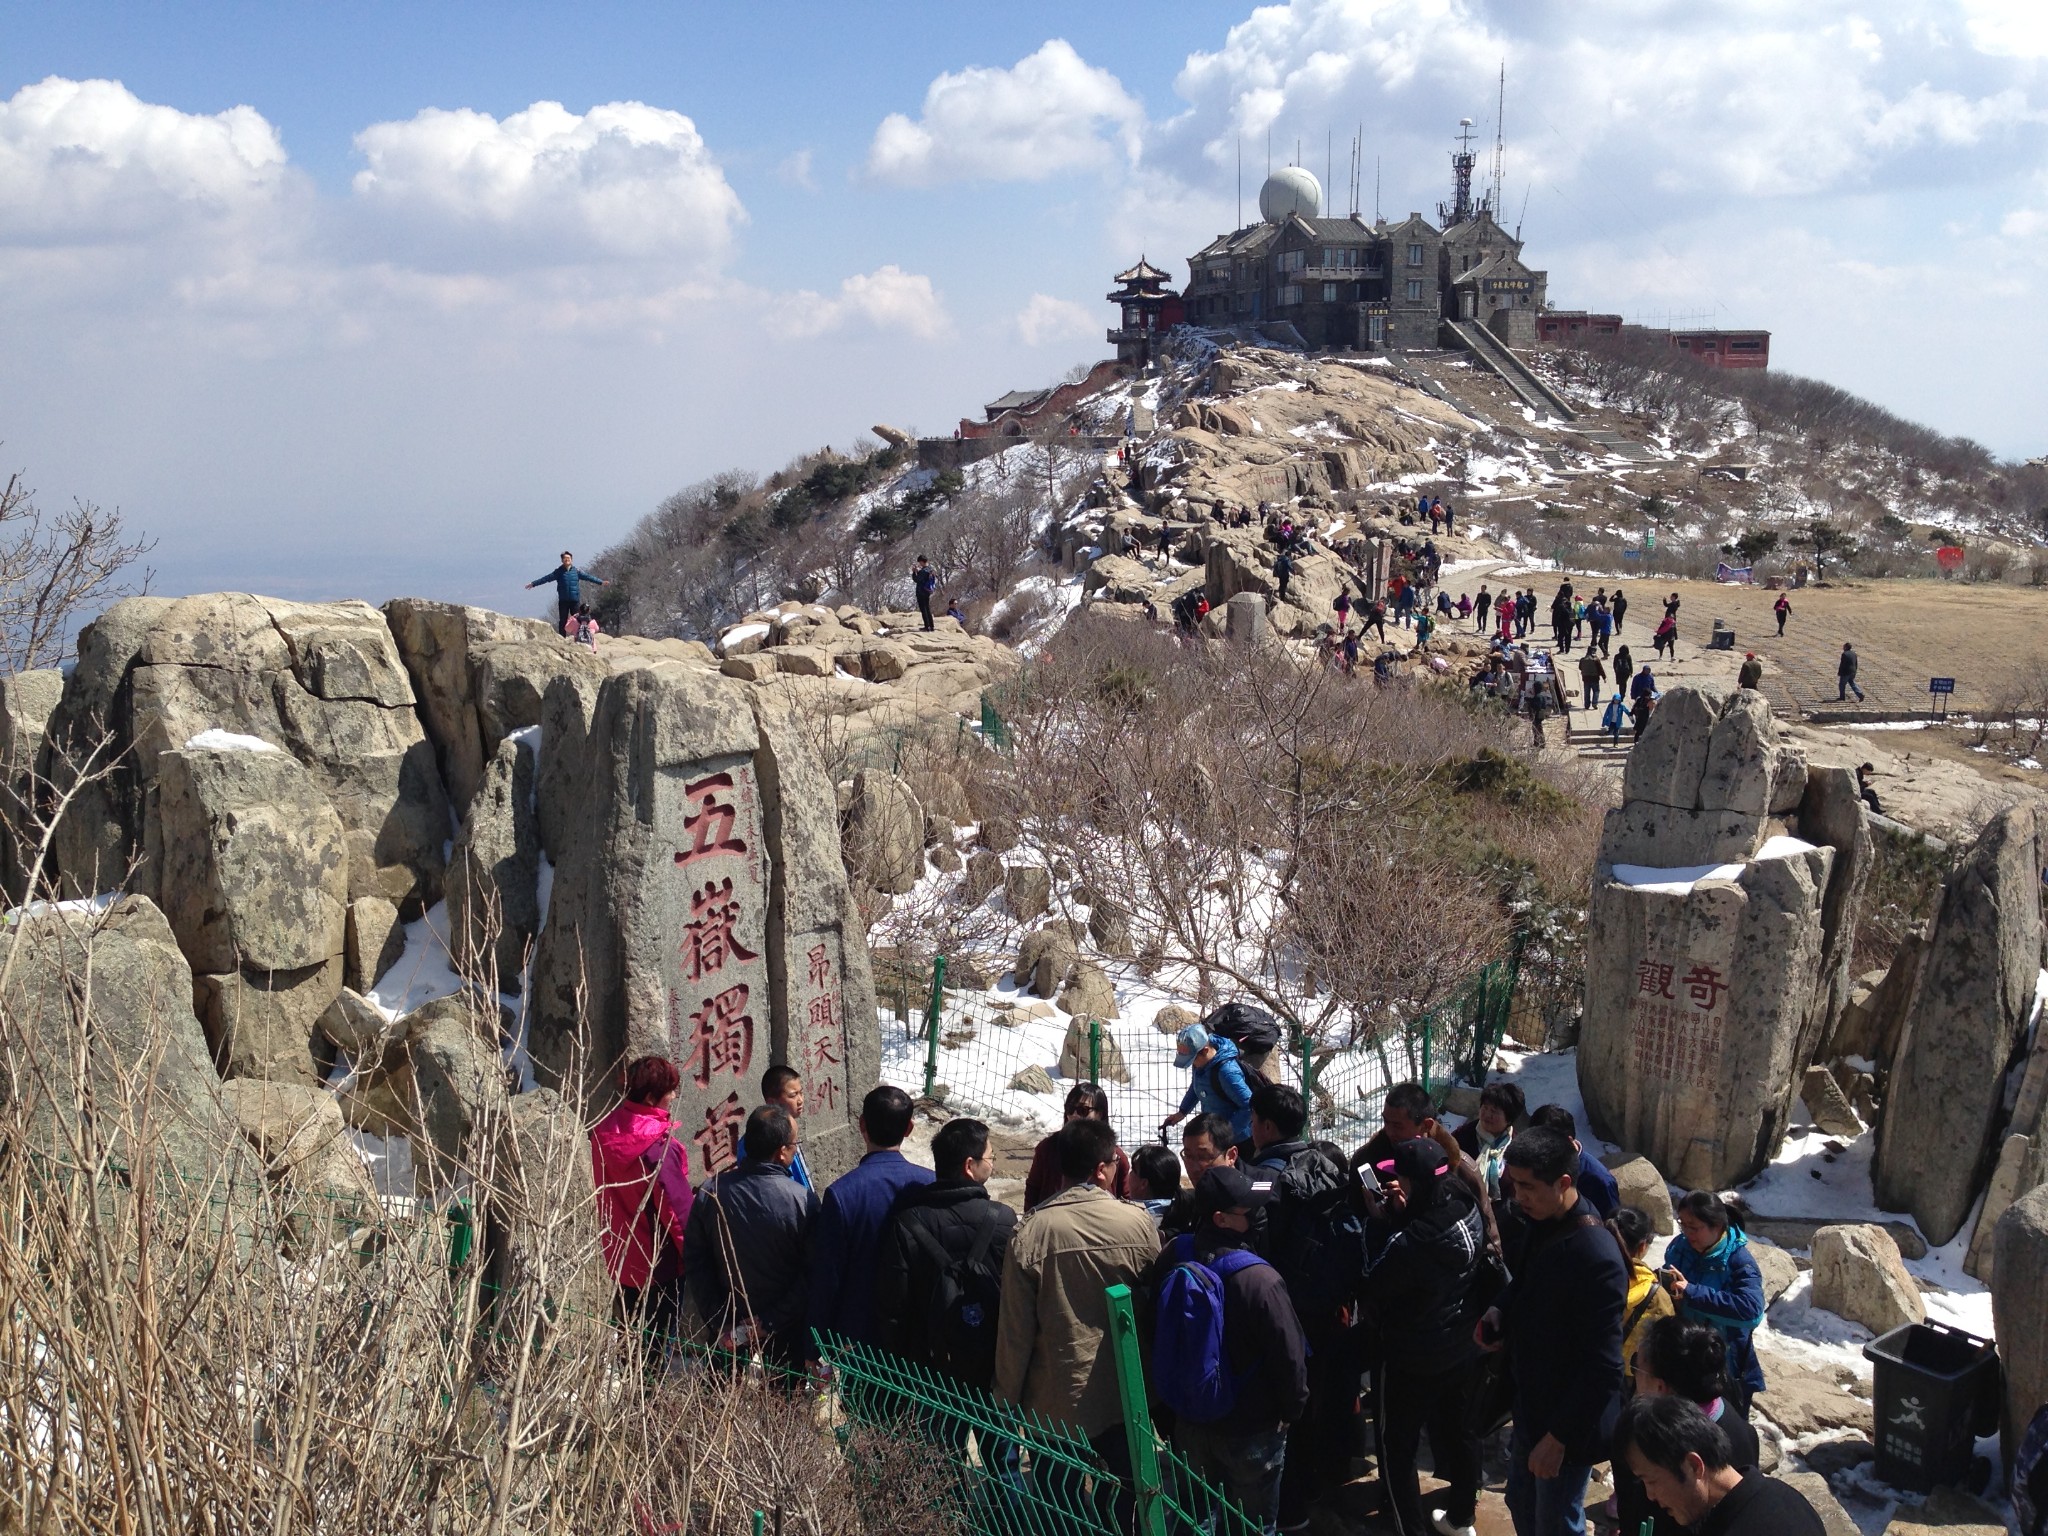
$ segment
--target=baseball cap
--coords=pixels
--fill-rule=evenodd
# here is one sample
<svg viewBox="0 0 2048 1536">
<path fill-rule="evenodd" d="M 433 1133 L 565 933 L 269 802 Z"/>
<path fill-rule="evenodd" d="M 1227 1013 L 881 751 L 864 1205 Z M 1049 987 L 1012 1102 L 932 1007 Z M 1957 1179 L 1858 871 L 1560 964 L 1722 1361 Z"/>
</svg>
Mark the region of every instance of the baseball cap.
<svg viewBox="0 0 2048 1536">
<path fill-rule="evenodd" d="M 1271 1203 L 1279 1197 L 1276 1180 L 1270 1171 L 1257 1169 L 1246 1170 L 1226 1165 L 1217 1165 L 1206 1171 L 1194 1190 L 1197 1209 L 1204 1213 L 1257 1208 Z"/>
<path fill-rule="evenodd" d="M 1201 1024 L 1191 1024 L 1181 1028 L 1176 1037 L 1176 1052 L 1175 1063 L 1179 1068 L 1191 1065 L 1192 1057 L 1211 1043 L 1209 1032 Z"/>
<path fill-rule="evenodd" d="M 1383 1183 L 1397 1176 L 1418 1185 L 1443 1173 L 1448 1168 L 1448 1159 L 1442 1147 L 1433 1138 L 1421 1137 L 1404 1141 L 1396 1145 L 1390 1158 L 1382 1160 L 1375 1165 L 1375 1170 Z"/>
</svg>

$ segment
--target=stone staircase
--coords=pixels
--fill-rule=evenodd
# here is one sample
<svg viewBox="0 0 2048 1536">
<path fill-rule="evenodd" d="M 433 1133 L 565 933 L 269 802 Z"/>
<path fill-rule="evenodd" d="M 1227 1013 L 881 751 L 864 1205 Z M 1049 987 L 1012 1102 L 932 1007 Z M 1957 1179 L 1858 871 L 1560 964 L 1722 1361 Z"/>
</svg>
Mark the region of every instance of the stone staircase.
<svg viewBox="0 0 2048 1536">
<path fill-rule="evenodd" d="M 1577 418 L 1575 411 L 1506 347 L 1474 321 L 1447 321 L 1448 328 L 1480 364 L 1502 379 L 1515 394 L 1537 412 L 1569 423 Z"/>
<path fill-rule="evenodd" d="M 1610 745 L 1608 733 L 1594 724 L 1572 724 L 1567 731 L 1567 745 L 1579 758 L 1599 762 L 1625 763 L 1633 743 L 1633 722 L 1623 728 L 1619 746 Z M 1597 720 L 1596 712 L 1586 712 L 1586 717 Z"/>
</svg>

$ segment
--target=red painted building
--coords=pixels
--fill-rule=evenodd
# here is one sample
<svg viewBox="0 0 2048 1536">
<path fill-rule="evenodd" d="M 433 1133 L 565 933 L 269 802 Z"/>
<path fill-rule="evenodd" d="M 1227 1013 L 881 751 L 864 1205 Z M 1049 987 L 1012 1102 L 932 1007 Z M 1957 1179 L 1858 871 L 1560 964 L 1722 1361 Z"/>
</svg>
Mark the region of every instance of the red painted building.
<svg viewBox="0 0 2048 1536">
<path fill-rule="evenodd" d="M 1626 324 L 1620 315 L 1590 313 L 1586 311 L 1546 310 L 1536 316 L 1536 340 L 1542 345 L 1573 345 L 1598 336 L 1638 337 L 1661 342 L 1711 368 L 1768 368 L 1770 333 L 1764 330 L 1675 330 Z"/>
<path fill-rule="evenodd" d="M 1670 343 L 1674 349 L 1687 353 L 1700 363 L 1710 367 L 1763 369 L 1768 367 L 1770 332 L 1761 330 L 1694 330 L 1668 332 Z"/>
<path fill-rule="evenodd" d="M 1624 325 L 1620 315 L 1594 314 L 1584 311 L 1545 310 L 1536 316 L 1537 343 L 1554 345 L 1574 343 L 1588 336 L 1618 335 Z"/>
</svg>

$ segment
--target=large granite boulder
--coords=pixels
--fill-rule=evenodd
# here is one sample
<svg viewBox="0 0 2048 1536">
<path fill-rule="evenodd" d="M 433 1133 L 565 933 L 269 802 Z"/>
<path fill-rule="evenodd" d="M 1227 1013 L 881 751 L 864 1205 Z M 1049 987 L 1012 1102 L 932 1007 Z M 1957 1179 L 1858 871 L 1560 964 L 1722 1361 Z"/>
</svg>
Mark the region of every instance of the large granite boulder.
<svg viewBox="0 0 2048 1536">
<path fill-rule="evenodd" d="M 2031 805 L 2011 808 L 1988 824 L 1967 856 L 1946 880 L 1886 1088 L 1873 1169 L 1873 1191 L 1880 1208 L 1911 1212 L 1931 1244 L 1945 1244 L 1959 1231 L 1989 1171 L 2003 1114 L 2006 1070 L 2032 1014 L 2043 936 L 2040 888 L 2043 854 L 2042 819 Z"/>
<path fill-rule="evenodd" d="M 38 770 L 51 795 L 67 802 L 52 834 L 53 875 L 62 896 L 77 898 L 123 889 L 140 846 L 139 762 L 128 746 L 134 661 L 149 628 L 173 604 L 170 599 L 144 596 L 118 601 L 79 632 L 76 661 L 47 727 Z"/>
<path fill-rule="evenodd" d="M 80 1135 L 90 1156 L 95 1141 L 139 1179 L 139 1161 L 155 1156 L 172 1179 L 214 1180 L 233 1169 L 231 1152 L 241 1144 L 236 1122 L 224 1109 L 205 1037 L 192 1010 L 193 978 L 167 921 L 149 900 L 129 895 L 101 913 L 45 911 L 0 931 L 0 1000 L 8 1025 L 0 1034 L 0 1101 L 26 1122 L 30 1150 L 67 1164 Z M 133 1129 L 146 1123 L 151 1140 L 138 1145 Z"/>
<path fill-rule="evenodd" d="M 530 742 L 510 736 L 497 744 L 455 841 L 447 881 L 447 920 L 456 971 L 492 994 L 519 991 L 540 922 L 538 887 L 540 856 L 535 794 L 536 766 Z"/>
<path fill-rule="evenodd" d="M 494 1133 L 510 1098 L 498 1040 L 500 1017 L 495 1001 L 461 993 L 426 1004 L 405 1017 L 405 1041 L 417 1104 L 416 1153 L 444 1179 L 474 1167 L 485 1146 L 480 1138 Z"/>
<path fill-rule="evenodd" d="M 1753 856 L 1771 835 L 1788 829 L 1780 818 L 1798 810 L 1808 775 L 1802 751 L 1778 739 L 1766 700 L 1749 689 L 1725 698 L 1693 688 L 1673 688 L 1663 697 L 1630 755 L 1624 773 L 1623 804 L 1607 814 L 1601 846 L 1602 862 L 1668 868 L 1738 862 Z"/>
<path fill-rule="evenodd" d="M 1750 689 L 1721 695 L 1677 687 L 1660 704 L 1624 770 L 1624 802 L 1605 818 L 1589 912 L 1587 984 L 1578 1065 L 1594 1127 L 1687 1185 L 1724 1187 L 1754 1176 L 1781 1142 L 1806 1070 L 1849 997 L 1848 956 L 1871 856 L 1870 835 L 1852 782 L 1828 772 L 1809 774 L 1802 752 L 1780 739 L 1766 700 Z"/>
<path fill-rule="evenodd" d="M 159 891 L 158 759 L 214 732 L 266 741 L 300 761 L 340 818 L 349 849 L 349 896 L 376 894 L 415 910 L 438 899 L 450 817 L 431 746 L 419 724 L 412 687 L 381 614 L 363 603 L 298 604 L 240 594 L 214 594 L 172 600 L 130 599 L 116 605 L 80 635 L 80 657 L 43 749 L 47 775 L 63 786 L 87 776 L 96 763 L 118 759 L 118 769 L 61 818 L 57 854 L 67 890 L 125 884 L 152 896 Z"/>
<path fill-rule="evenodd" d="M 1815 1234 L 1812 1246 L 1812 1305 L 1861 1324 L 1880 1335 L 1900 1326 L 1925 1320 L 1925 1305 L 1890 1233 L 1872 1222 L 1823 1226 Z"/>
<path fill-rule="evenodd" d="M 813 1110 L 806 1138 L 846 1124 L 878 1065 L 872 981 L 838 846 L 836 798 L 798 728 L 761 690 L 684 663 L 658 662 L 617 673 L 603 683 L 581 748 L 547 737 L 543 756 L 580 751 L 568 781 L 581 784 L 558 852 L 550 910 L 533 969 L 530 1048 L 544 1082 L 604 1095 L 623 1061 L 648 1052 L 670 1056 L 684 1073 L 675 1119 L 689 1130 L 696 1173 L 729 1167 L 760 1071 L 780 1054 L 805 1070 Z M 567 686 L 559 679 L 549 688 L 549 719 Z"/>
<path fill-rule="evenodd" d="M 1604 865 L 1596 876 L 1588 921 L 1588 967 L 1578 1063 L 1581 1088 L 1595 1129 L 1690 1187 L 1731 1187 L 1756 1175 L 1788 1128 L 1804 1062 L 1800 1052 L 1820 975 L 1822 902 L 1834 853 L 1787 839 L 1784 848 L 1738 866 L 1731 877 L 1685 878 L 1693 872 L 1620 870 Z"/>
<path fill-rule="evenodd" d="M 2006 1388 L 2003 1434 L 2008 1466 L 2018 1439 L 2039 1407 L 2048 1401 L 2048 1186 L 2038 1187 L 2011 1204 L 1997 1222 L 1992 1289 L 1995 1330 Z"/>
<path fill-rule="evenodd" d="M 364 1162 L 349 1138 L 339 1104 L 331 1093 L 307 1085 L 242 1078 L 222 1083 L 220 1097 L 271 1178 L 316 1226 L 334 1222 L 353 1224 L 375 1218 L 379 1210 L 376 1191 Z"/>
<path fill-rule="evenodd" d="M 289 969 L 240 968 L 221 974 L 198 974 L 193 977 L 195 1005 L 220 1075 L 315 1083 L 323 1074 L 324 1054 L 319 1045 L 319 1021 L 341 992 L 343 968 L 340 954 L 322 963 Z"/>
<path fill-rule="evenodd" d="M 504 642 L 552 643 L 565 650 L 573 648 L 543 620 L 515 618 L 481 609 L 415 598 L 397 598 L 385 603 L 383 613 L 418 699 L 421 718 L 434 745 L 441 774 L 455 808 L 466 808 L 482 779 L 484 766 L 497 741 L 486 742 L 480 721 L 473 662 L 481 648 Z"/>
<path fill-rule="evenodd" d="M 345 951 L 349 855 L 340 819 L 308 771 L 293 757 L 277 749 L 194 749 L 163 752 L 157 763 L 161 907 L 195 971 L 220 974 L 243 966 L 269 971 L 323 965 Z"/>
<path fill-rule="evenodd" d="M 891 773 L 877 769 L 865 769 L 854 777 L 852 800 L 845 817 L 844 849 L 855 876 L 878 890 L 892 894 L 905 894 L 914 887 L 924 868 L 924 811 L 908 785 Z"/>
<path fill-rule="evenodd" d="M 0 675 L 0 888 L 11 905 L 24 902 L 40 836 L 36 775 L 48 727 L 63 694 L 64 674 L 50 668 Z"/>
</svg>

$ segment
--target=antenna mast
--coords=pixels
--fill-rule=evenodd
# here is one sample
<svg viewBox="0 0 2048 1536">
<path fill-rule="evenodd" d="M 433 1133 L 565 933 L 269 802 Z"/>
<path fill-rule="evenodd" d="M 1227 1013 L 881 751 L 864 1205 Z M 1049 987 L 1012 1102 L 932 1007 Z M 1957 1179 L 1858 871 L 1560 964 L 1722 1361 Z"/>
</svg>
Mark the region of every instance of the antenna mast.
<svg viewBox="0 0 2048 1536">
<path fill-rule="evenodd" d="M 1496 143 L 1493 156 L 1491 205 L 1496 217 L 1503 212 L 1504 136 L 1505 63 L 1503 59 L 1500 66 L 1496 121 Z"/>
<path fill-rule="evenodd" d="M 1235 136 L 1236 162 L 1236 188 L 1237 216 L 1235 228 L 1242 229 L 1244 225 L 1242 214 L 1242 150 L 1241 132 Z"/>
</svg>

